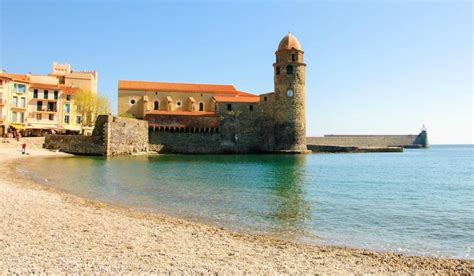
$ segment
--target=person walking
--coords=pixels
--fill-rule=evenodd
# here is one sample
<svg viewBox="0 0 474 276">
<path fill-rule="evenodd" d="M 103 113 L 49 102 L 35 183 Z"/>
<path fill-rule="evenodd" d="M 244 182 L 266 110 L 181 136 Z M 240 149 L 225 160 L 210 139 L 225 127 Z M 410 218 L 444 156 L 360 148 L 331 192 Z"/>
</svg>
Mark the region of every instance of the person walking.
<svg viewBox="0 0 474 276">
<path fill-rule="evenodd" d="M 26 143 L 23 143 L 22 145 L 22 149 L 21 150 L 22 154 L 25 154 L 26 152 Z"/>
</svg>

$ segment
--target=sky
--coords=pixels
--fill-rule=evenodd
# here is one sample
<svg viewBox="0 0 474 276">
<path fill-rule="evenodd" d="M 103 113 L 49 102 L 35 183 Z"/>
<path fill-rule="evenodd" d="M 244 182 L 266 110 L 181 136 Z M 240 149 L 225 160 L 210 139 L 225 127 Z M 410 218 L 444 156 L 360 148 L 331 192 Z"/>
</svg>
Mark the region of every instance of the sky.
<svg viewBox="0 0 474 276">
<path fill-rule="evenodd" d="M 308 136 L 320 136 L 326 134 L 417 134 L 425 124 L 432 144 L 473 143 L 473 77 L 472 60 L 473 4 L 469 1 L 462 2 L 444 1 L 369 1 L 300 2 L 266 1 L 185 1 L 18 1 L 0 0 L 0 68 L 13 73 L 50 73 L 52 61 L 71 64 L 75 70 L 97 70 L 99 75 L 98 90 L 110 99 L 113 112 L 117 111 L 117 87 L 119 79 L 134 80 L 223 84 L 233 84 L 239 90 L 257 94 L 273 91 L 273 64 L 278 43 L 290 31 L 297 37 L 305 53 L 306 73 L 306 111 Z"/>
</svg>

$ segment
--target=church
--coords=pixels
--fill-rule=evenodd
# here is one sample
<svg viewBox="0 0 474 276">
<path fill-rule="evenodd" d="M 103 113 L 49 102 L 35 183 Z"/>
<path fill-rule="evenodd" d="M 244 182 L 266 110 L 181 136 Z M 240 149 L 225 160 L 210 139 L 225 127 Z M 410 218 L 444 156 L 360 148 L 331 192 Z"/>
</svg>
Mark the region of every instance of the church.
<svg viewBox="0 0 474 276">
<path fill-rule="evenodd" d="M 275 53 L 274 74 L 274 92 L 257 95 L 238 90 L 232 85 L 199 84 L 122 80 L 118 81 L 118 116 L 130 117 L 146 120 L 148 124 L 150 149 L 160 152 L 179 153 L 247 153 L 264 152 L 303 153 L 307 152 L 306 140 L 305 99 L 305 72 L 304 53 L 296 37 L 289 32 L 280 42 Z"/>
</svg>

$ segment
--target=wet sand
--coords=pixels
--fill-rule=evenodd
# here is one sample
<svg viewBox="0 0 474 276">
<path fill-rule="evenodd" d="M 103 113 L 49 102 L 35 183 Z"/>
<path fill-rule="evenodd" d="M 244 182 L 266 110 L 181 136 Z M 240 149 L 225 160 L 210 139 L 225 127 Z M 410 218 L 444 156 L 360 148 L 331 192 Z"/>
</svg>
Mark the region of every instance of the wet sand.
<svg viewBox="0 0 474 276">
<path fill-rule="evenodd" d="M 38 273 L 127 272 L 138 272 L 151 273 L 156 272 L 215 273 L 330 273 L 334 274 L 349 273 L 385 273 L 389 272 L 414 273 L 472 274 L 474 270 L 474 261 L 441 258 L 408 256 L 397 254 L 330 246 L 314 246 L 279 240 L 269 237 L 237 233 L 218 228 L 158 214 L 145 213 L 126 208 L 104 204 L 51 189 L 21 178 L 13 168 L 13 161 L 27 161 L 33 157 L 62 156 L 68 155 L 47 151 L 33 146 L 28 149 L 30 155 L 20 155 L 18 143 L 0 144 L 0 273 Z"/>
</svg>

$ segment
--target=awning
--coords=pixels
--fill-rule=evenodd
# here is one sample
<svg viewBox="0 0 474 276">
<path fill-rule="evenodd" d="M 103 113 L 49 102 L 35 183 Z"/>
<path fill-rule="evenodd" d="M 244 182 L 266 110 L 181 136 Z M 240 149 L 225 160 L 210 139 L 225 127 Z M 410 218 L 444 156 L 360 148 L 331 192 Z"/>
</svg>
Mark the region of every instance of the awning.
<svg viewBox="0 0 474 276">
<path fill-rule="evenodd" d="M 24 124 L 16 123 L 11 123 L 10 126 L 16 129 L 25 129 L 25 125 Z"/>
</svg>

